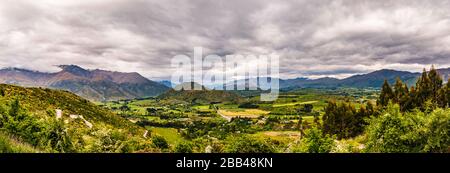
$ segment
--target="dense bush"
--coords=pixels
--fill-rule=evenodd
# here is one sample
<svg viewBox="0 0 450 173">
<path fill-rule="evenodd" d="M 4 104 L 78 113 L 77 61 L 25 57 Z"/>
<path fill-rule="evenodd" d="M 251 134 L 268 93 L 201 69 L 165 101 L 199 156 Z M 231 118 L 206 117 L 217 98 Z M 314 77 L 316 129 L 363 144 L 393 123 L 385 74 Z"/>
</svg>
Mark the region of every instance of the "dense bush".
<svg viewBox="0 0 450 173">
<path fill-rule="evenodd" d="M 354 104 L 349 102 L 336 103 L 335 101 L 330 101 L 328 105 L 325 108 L 325 114 L 323 117 L 323 128 L 324 132 L 328 134 L 335 135 L 340 139 L 345 138 L 354 137 L 362 133 L 366 124 L 364 119 L 372 115 L 374 111 L 372 105 L 369 101 L 366 106 L 362 105 L 359 110 L 356 109 Z"/>
<path fill-rule="evenodd" d="M 332 151 L 333 147 L 335 147 L 334 139 L 329 134 L 325 134 L 319 129 L 315 127 L 310 129 L 306 130 L 305 134 L 301 140 L 300 143 L 299 147 L 295 148 L 292 152 L 313 153 L 328 153 Z"/>
<path fill-rule="evenodd" d="M 168 149 L 169 147 L 169 145 L 167 141 L 164 137 L 156 135 L 155 135 L 153 136 L 152 137 L 152 142 L 155 147 L 162 149 Z"/>
<path fill-rule="evenodd" d="M 3 133 L 5 132 L 0 132 L 0 153 L 35 153 L 40 151 L 27 144 L 22 143 L 21 141 L 14 137 L 10 135 Z"/>
<path fill-rule="evenodd" d="M 273 153 L 276 151 L 274 147 L 269 143 L 266 141 L 257 138 L 244 135 L 236 137 L 230 137 L 226 139 L 227 143 L 225 147 L 225 152 L 230 153 Z"/>
<path fill-rule="evenodd" d="M 193 145 L 189 142 L 182 142 L 178 143 L 175 147 L 174 150 L 175 153 L 192 153 L 193 151 Z"/>
<path fill-rule="evenodd" d="M 411 152 L 448 152 L 450 148 L 450 110 L 437 109 L 432 112 L 428 113 L 417 111 L 406 113 L 401 113 L 399 105 L 388 105 L 387 109 L 382 113 L 380 117 L 374 117 L 369 121 L 370 125 L 366 129 L 367 137 L 366 152 L 400 153 Z"/>
<path fill-rule="evenodd" d="M 259 108 L 259 106 L 258 105 L 251 102 L 245 102 L 247 103 L 243 103 L 238 106 L 238 108 L 242 108 L 253 109 Z"/>
<path fill-rule="evenodd" d="M 10 106 L 7 112 L 5 108 L 0 108 L 0 114 L 2 114 L 2 123 L 0 127 L 10 134 L 18 136 L 28 143 L 34 146 L 52 151 L 61 152 L 73 152 L 73 146 L 69 136 L 66 132 L 63 124 L 59 121 L 53 119 L 48 122 L 42 121 L 33 116 L 29 115 L 29 112 L 22 107 L 18 99 L 15 99 L 10 105 Z"/>
</svg>

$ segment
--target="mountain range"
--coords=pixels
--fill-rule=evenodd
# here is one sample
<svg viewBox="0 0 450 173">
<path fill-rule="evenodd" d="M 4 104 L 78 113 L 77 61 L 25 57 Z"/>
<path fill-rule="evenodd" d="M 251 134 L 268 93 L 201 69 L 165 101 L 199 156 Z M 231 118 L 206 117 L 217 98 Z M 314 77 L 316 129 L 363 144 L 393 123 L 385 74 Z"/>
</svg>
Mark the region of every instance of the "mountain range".
<svg viewBox="0 0 450 173">
<path fill-rule="evenodd" d="M 286 90 L 298 88 L 337 88 L 342 87 L 365 88 L 380 88 L 385 80 L 392 84 L 395 83 L 396 79 L 399 78 L 403 81 L 409 86 L 413 86 L 416 82 L 418 78 L 422 73 L 416 73 L 404 71 L 399 71 L 387 69 L 380 70 L 365 74 L 355 75 L 344 79 L 328 78 L 311 79 L 303 78 L 292 79 L 280 80 L 280 88 Z M 450 76 L 450 68 L 443 69 L 437 69 L 438 73 L 441 75 L 445 82 L 447 82 Z"/>
<path fill-rule="evenodd" d="M 364 88 L 380 88 L 385 80 L 392 84 L 395 83 L 396 79 L 399 78 L 403 81 L 409 86 L 413 86 L 416 82 L 421 73 L 410 72 L 406 71 L 400 71 L 387 69 L 380 70 L 365 74 L 361 74 L 342 79 L 332 78 L 328 77 L 315 79 L 304 78 L 286 79 L 279 79 L 279 85 L 280 89 L 285 90 L 292 90 L 300 88 L 337 88 L 341 87 Z M 261 87 L 261 85 L 257 85 L 254 81 L 260 80 L 261 78 L 256 79 L 258 80 L 253 80 L 245 79 L 247 80 L 234 81 L 226 84 L 225 86 L 228 87 L 236 86 L 240 84 L 246 86 L 242 88 L 247 88 L 250 86 L 254 87 L 258 86 Z M 447 82 L 450 76 L 450 68 L 445 68 L 441 69 L 437 69 L 438 73 L 441 75 L 445 82 Z"/>
<path fill-rule="evenodd" d="M 16 68 L 6 68 L 0 70 L 0 83 L 11 84 L 29 87 L 42 87 L 66 90 L 88 99 L 98 101 L 105 101 L 138 98 L 143 97 L 156 96 L 168 90 L 170 88 L 160 83 L 149 80 L 137 73 L 127 73 L 108 71 L 96 69 L 97 70 L 87 70 L 75 65 L 60 65 L 61 71 L 54 73 L 48 73 Z"/>
<path fill-rule="evenodd" d="M 47 73 L 18 68 L 5 68 L 0 70 L 0 83 L 11 84 L 29 87 L 42 87 L 66 90 L 88 99 L 96 101 L 106 101 L 138 98 L 158 96 L 166 92 L 170 92 L 165 95 L 170 95 L 175 93 L 170 89 L 175 86 L 169 81 L 164 81 L 156 82 L 148 79 L 135 72 L 133 73 L 127 73 L 101 70 L 97 69 L 93 70 L 88 70 L 75 65 L 60 65 L 61 71 L 54 73 Z M 301 78 L 289 79 L 279 79 L 280 90 L 292 90 L 300 88 L 337 88 L 342 87 L 365 88 L 379 88 L 383 83 L 385 79 L 393 85 L 397 77 L 408 84 L 410 86 L 414 85 L 421 73 L 417 73 L 404 71 L 399 71 L 387 69 L 380 70 L 365 74 L 355 75 L 344 79 L 330 78 L 329 77 L 316 79 Z M 436 69 L 442 76 L 445 82 L 450 78 L 450 68 Z M 243 82 L 247 87 L 255 84 L 251 84 L 248 79 Z M 239 84 L 239 82 L 226 84 L 227 87 Z M 201 92 L 195 92 L 196 95 L 201 94 Z M 215 87 L 208 86 L 210 89 Z"/>
</svg>

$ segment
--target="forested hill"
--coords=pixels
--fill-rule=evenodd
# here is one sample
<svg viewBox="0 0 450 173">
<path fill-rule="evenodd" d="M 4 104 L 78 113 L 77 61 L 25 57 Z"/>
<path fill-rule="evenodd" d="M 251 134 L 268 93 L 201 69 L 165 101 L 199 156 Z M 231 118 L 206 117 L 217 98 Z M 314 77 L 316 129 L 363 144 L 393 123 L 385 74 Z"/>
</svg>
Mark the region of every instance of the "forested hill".
<svg viewBox="0 0 450 173">
<path fill-rule="evenodd" d="M 220 90 L 211 90 L 199 84 L 192 82 L 187 82 L 189 83 L 184 83 L 177 86 L 175 88 L 168 91 L 158 97 L 159 99 L 168 100 L 174 100 L 183 101 L 191 103 L 198 103 L 207 104 L 215 102 L 219 103 L 232 102 L 234 103 L 242 101 L 242 98 L 238 95 L 234 93 Z M 181 88 L 191 85 L 187 90 Z M 192 90 L 195 88 L 199 88 L 202 90 Z"/>
</svg>

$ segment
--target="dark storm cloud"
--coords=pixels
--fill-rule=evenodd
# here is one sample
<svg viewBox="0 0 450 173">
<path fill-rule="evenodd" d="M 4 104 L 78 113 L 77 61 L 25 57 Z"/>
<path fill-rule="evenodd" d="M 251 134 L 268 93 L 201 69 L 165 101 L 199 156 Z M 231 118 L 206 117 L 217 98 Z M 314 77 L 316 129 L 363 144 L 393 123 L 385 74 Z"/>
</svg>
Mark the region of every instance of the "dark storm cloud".
<svg viewBox="0 0 450 173">
<path fill-rule="evenodd" d="M 385 68 L 417 71 L 433 63 L 442 68 L 450 66 L 450 0 L 430 1 L 409 0 L 375 1 L 348 0 L 344 1 L 318 0 L 312 1 L 283 0 L 279 1 L 259 0 L 194 0 L 190 1 L 176 0 L 1 0 L 0 5 L 0 67 L 14 66 L 46 71 L 57 71 L 56 64 L 76 64 L 89 68 L 97 68 L 121 71 L 136 71 L 148 77 L 157 79 L 168 78 L 173 70 L 170 66 L 170 61 L 173 56 L 180 54 L 192 55 L 194 47 L 201 46 L 205 54 L 214 53 L 222 56 L 229 54 L 261 54 L 276 53 L 280 55 L 282 77 L 289 78 L 301 76 L 312 77 L 343 77 Z"/>
</svg>

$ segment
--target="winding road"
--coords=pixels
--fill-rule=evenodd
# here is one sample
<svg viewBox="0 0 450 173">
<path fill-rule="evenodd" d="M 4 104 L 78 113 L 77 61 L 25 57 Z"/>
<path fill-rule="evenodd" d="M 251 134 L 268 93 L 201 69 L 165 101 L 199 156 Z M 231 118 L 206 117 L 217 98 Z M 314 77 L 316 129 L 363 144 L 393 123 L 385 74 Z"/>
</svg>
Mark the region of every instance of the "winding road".
<svg viewBox="0 0 450 173">
<path fill-rule="evenodd" d="M 221 113 L 220 112 L 216 106 L 217 105 L 213 105 L 214 108 L 217 114 L 218 114 L 223 118 L 227 120 L 229 122 L 231 122 L 232 118 L 224 115 Z"/>
</svg>

